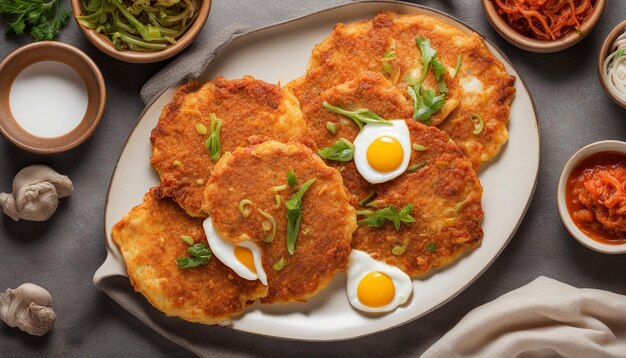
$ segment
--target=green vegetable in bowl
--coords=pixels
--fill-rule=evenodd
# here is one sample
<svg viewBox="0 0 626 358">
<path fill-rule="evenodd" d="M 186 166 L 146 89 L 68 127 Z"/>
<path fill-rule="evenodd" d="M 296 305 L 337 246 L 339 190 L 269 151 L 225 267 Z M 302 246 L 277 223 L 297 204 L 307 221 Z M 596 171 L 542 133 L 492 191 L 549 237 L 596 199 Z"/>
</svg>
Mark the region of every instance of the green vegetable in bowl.
<svg viewBox="0 0 626 358">
<path fill-rule="evenodd" d="M 53 40 L 58 34 L 61 28 L 66 24 L 70 14 L 68 10 L 60 6 L 59 0 L 0 0 L 0 15 L 8 17 L 11 21 L 8 26 L 7 33 L 8 35 L 12 34 L 21 35 L 29 28 L 30 34 L 34 41 L 40 41 Z"/>
<path fill-rule="evenodd" d="M 197 16 L 201 0 L 82 0 L 81 4 L 82 14 L 77 17 L 80 24 L 108 37 L 118 50 L 147 51 L 157 51 L 165 49 L 169 44 L 175 44 L 177 39 L 181 37 L 191 25 Z"/>
</svg>

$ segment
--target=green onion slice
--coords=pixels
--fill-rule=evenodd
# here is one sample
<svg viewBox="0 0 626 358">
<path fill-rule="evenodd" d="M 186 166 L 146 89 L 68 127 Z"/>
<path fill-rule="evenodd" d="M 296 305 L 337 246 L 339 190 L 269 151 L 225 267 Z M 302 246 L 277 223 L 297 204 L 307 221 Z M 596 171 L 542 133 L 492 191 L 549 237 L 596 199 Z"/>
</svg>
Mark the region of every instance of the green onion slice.
<svg viewBox="0 0 626 358">
<path fill-rule="evenodd" d="M 287 251 L 292 256 L 295 252 L 295 247 L 301 222 L 302 212 L 302 198 L 309 188 L 317 179 L 313 178 L 303 183 L 298 192 L 293 193 L 290 199 L 285 203 L 287 211 L 286 213 L 287 223 L 287 233 L 286 237 L 287 245 Z"/>
<path fill-rule="evenodd" d="M 250 209 L 245 207 L 247 205 L 251 205 L 252 203 L 252 201 L 248 199 L 244 199 L 239 202 L 238 207 L 239 211 L 243 217 L 248 217 L 250 214 Z"/>
<path fill-rule="evenodd" d="M 284 257 L 280 257 L 282 258 L 273 265 L 273 269 L 276 271 L 279 271 L 283 269 L 285 262 Z"/>
<path fill-rule="evenodd" d="M 276 221 L 272 215 L 262 210 L 257 208 L 257 211 L 263 216 L 267 219 L 268 219 L 271 225 L 271 231 L 270 235 L 263 237 L 262 240 L 267 243 L 269 243 L 273 241 L 275 237 L 276 231 Z"/>
<path fill-rule="evenodd" d="M 473 134 L 478 135 L 482 132 L 484 127 L 484 123 L 483 119 L 479 114 L 475 113 L 474 113 L 472 114 L 471 115 L 471 119 L 474 123 L 474 127 Z"/>
</svg>

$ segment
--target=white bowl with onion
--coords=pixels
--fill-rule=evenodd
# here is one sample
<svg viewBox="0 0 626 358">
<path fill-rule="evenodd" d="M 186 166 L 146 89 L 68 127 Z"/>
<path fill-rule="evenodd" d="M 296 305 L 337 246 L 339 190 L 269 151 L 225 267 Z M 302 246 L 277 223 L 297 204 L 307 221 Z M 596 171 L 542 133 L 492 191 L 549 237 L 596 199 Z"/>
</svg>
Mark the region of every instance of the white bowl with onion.
<svg viewBox="0 0 626 358">
<path fill-rule="evenodd" d="M 600 81 L 609 97 L 616 103 L 626 109 L 626 20 L 615 27 L 607 37 L 604 42 L 600 51 L 598 62 L 598 73 Z"/>
</svg>

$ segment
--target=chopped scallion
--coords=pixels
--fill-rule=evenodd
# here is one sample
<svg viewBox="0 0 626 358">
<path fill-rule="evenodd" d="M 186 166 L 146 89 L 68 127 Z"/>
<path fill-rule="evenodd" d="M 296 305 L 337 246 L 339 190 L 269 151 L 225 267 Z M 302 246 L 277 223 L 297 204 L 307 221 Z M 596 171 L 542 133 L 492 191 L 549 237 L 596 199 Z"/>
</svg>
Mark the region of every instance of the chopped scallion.
<svg viewBox="0 0 626 358">
<path fill-rule="evenodd" d="M 249 208 L 246 208 L 246 205 L 251 205 L 252 203 L 252 201 L 248 199 L 244 199 L 239 202 L 238 207 L 239 211 L 243 217 L 247 217 L 250 215 L 251 211 Z"/>
</svg>

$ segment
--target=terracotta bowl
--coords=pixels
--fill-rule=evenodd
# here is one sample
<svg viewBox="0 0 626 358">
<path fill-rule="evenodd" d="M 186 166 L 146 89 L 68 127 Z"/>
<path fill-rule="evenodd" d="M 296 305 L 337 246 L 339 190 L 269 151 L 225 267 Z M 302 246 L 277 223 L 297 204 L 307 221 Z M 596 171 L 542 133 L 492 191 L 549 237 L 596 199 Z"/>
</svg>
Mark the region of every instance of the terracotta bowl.
<svg viewBox="0 0 626 358">
<path fill-rule="evenodd" d="M 22 149 L 39 154 L 52 154 L 67 151 L 83 143 L 92 135 L 103 115 L 106 101 L 106 89 L 103 77 L 98 67 L 87 55 L 77 48 L 60 42 L 50 41 L 32 43 L 20 48 L 6 57 L 0 65 L 0 132 L 10 141 Z M 72 68 L 80 77 L 84 83 L 87 94 L 87 109 L 81 121 L 74 129 L 67 133 L 56 137 L 39 137 L 27 131 L 20 126 L 11 113 L 9 98 L 13 82 L 20 73 L 29 66 L 42 61 L 50 61 L 62 63 Z"/>
<path fill-rule="evenodd" d="M 567 181 L 573 169 L 585 158 L 593 154 L 607 151 L 620 152 L 626 154 L 626 142 L 611 140 L 606 140 L 590 144 L 577 151 L 567 162 L 562 172 L 558 183 L 557 194 L 557 205 L 560 217 L 564 225 L 573 238 L 586 247 L 598 252 L 608 254 L 622 254 L 626 253 L 626 244 L 614 245 L 606 244 L 592 239 L 579 229 L 572 219 L 568 211 L 566 200 L 566 189 Z"/>
<path fill-rule="evenodd" d="M 189 46 L 196 38 L 204 26 L 209 15 L 212 0 L 202 0 L 198 14 L 193 23 L 181 37 L 177 39 L 176 43 L 165 48 L 164 50 L 151 52 L 144 52 L 127 50 L 123 51 L 118 51 L 107 37 L 81 25 L 76 18 L 81 14 L 81 0 L 71 0 L 71 5 L 74 19 L 76 20 L 78 26 L 90 42 L 100 50 L 111 57 L 125 62 L 136 63 L 151 63 L 165 60 L 174 56 Z"/>
<path fill-rule="evenodd" d="M 617 97 L 614 93 L 609 90 L 606 80 L 606 76 L 603 69 L 605 60 L 610 53 L 612 45 L 618 36 L 622 34 L 626 29 L 626 20 L 615 27 L 609 34 L 604 41 L 599 54 L 597 67 L 598 75 L 601 84 L 605 91 L 612 100 L 619 105 L 624 108 L 626 108 L 626 101 Z"/>
<path fill-rule="evenodd" d="M 539 40 L 523 35 L 509 25 L 507 21 L 499 14 L 496 8 L 493 4 L 493 0 L 482 0 L 483 7 L 489 21 L 494 29 L 511 44 L 522 49 L 533 52 L 544 53 L 556 52 L 570 47 L 583 39 L 591 30 L 596 24 L 601 16 L 605 6 L 605 0 L 596 0 L 592 15 L 588 20 L 581 24 L 580 33 L 573 31 L 562 37 L 556 40 L 550 41 Z"/>
</svg>

